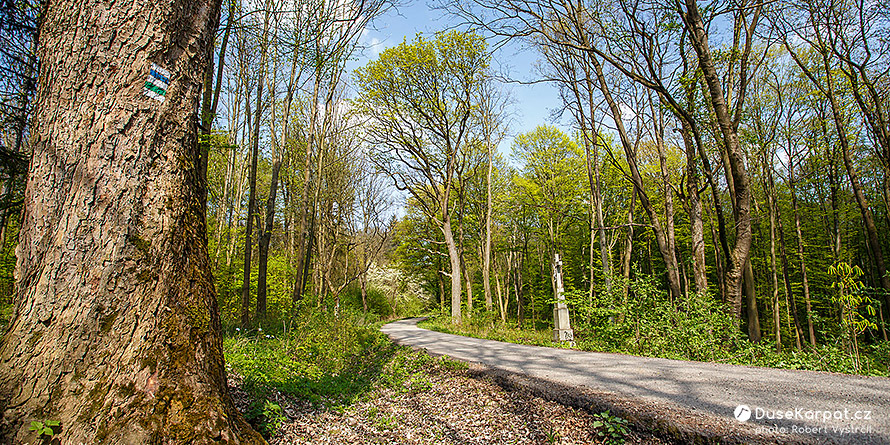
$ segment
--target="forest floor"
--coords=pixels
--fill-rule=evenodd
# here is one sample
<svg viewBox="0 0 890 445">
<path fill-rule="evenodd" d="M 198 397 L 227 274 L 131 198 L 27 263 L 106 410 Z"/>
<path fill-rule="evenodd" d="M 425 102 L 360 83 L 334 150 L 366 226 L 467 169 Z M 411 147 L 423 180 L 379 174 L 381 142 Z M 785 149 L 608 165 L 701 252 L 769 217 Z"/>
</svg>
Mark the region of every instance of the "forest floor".
<svg viewBox="0 0 890 445">
<path fill-rule="evenodd" d="M 622 444 L 653 444 L 674 443 L 669 437 L 657 436 L 593 405 L 566 404 L 533 388 L 516 385 L 481 367 L 397 345 L 379 330 L 383 321 L 357 313 L 344 312 L 335 318 L 325 311 L 306 310 L 286 324 L 272 323 L 245 330 L 228 328 L 224 341 L 229 383 L 234 401 L 247 420 L 273 444 Z"/>
<path fill-rule="evenodd" d="M 670 443 L 649 433 L 633 429 L 623 419 L 562 404 L 542 397 L 527 389 L 503 386 L 482 368 L 448 360 L 434 360 L 424 353 L 414 352 L 409 360 L 422 362 L 419 370 L 397 385 L 379 384 L 347 406 L 321 407 L 276 391 L 271 397 L 282 410 L 270 444 L 579 444 L 624 443 L 635 444 L 657 444 Z M 251 393 L 242 389 L 242 379 L 236 374 L 230 376 L 230 386 L 237 406 L 247 415 L 254 400 Z"/>
</svg>

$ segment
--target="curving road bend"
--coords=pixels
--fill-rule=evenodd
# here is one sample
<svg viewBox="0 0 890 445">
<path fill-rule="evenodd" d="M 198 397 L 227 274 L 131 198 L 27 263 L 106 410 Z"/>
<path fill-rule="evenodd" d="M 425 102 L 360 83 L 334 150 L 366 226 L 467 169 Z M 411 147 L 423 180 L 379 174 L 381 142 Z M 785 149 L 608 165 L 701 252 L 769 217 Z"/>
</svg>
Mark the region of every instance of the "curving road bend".
<svg viewBox="0 0 890 445">
<path fill-rule="evenodd" d="M 797 441 L 821 443 L 890 444 L 890 379 L 806 371 L 787 370 L 673 360 L 522 345 L 446 334 L 418 328 L 416 318 L 389 323 L 381 328 L 394 342 L 452 358 L 569 387 L 587 389 L 624 400 L 634 400 L 651 407 L 657 406 L 656 424 L 675 422 L 705 426 L 703 418 L 716 419 L 723 434 L 741 432 L 738 441 Z"/>
</svg>

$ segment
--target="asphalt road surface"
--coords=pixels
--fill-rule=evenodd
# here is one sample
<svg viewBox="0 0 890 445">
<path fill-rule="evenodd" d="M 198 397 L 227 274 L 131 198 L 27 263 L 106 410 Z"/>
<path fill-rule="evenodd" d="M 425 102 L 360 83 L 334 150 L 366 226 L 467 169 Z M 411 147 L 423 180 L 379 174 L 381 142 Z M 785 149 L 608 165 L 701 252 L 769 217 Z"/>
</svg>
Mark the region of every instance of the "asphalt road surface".
<svg viewBox="0 0 890 445">
<path fill-rule="evenodd" d="M 522 345 L 446 334 L 417 328 L 418 319 L 406 319 L 384 325 L 381 330 L 397 343 L 423 349 L 435 355 L 446 355 L 452 358 L 571 387 L 585 388 L 664 407 L 664 421 L 671 422 L 681 421 L 685 413 L 697 413 L 717 419 L 725 419 L 723 424 L 749 431 L 753 429 L 768 436 L 777 433 L 820 443 L 890 444 L 890 379 L 819 372 L 787 370 L 675 360 Z"/>
</svg>

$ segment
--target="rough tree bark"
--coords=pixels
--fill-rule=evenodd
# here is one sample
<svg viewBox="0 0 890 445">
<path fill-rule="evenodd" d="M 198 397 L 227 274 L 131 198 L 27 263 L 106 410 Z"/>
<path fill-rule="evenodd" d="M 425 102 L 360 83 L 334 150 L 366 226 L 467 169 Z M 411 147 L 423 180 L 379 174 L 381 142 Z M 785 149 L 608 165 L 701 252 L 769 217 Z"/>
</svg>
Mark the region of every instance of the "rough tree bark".
<svg viewBox="0 0 890 445">
<path fill-rule="evenodd" d="M 34 153 L 26 195 L 26 207 L 17 257 L 18 294 L 14 318 L 0 346 L 0 443 L 26 443 L 36 439 L 28 430 L 30 420 L 59 420 L 60 443 L 264 443 L 235 410 L 227 394 L 216 298 L 207 249 L 204 202 L 205 185 L 198 173 L 199 156 L 196 112 L 212 36 L 219 19 L 219 0 L 153 2 L 134 0 L 115 2 L 57 0 L 49 4 L 41 35 L 39 90 L 31 143 Z M 170 70 L 170 82 L 163 103 L 142 93 L 152 62 Z"/>
</svg>

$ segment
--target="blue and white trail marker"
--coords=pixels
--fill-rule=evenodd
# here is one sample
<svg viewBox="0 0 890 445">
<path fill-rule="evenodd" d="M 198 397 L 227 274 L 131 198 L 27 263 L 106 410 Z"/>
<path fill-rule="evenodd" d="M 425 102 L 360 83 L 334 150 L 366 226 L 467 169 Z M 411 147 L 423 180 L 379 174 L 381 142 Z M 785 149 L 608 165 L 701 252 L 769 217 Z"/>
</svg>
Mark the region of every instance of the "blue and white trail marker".
<svg viewBox="0 0 890 445">
<path fill-rule="evenodd" d="M 161 102 L 165 100 L 166 91 L 169 85 L 170 79 L 170 73 L 156 64 L 152 63 L 148 77 L 144 85 L 143 91 L 145 95 Z"/>
</svg>

